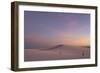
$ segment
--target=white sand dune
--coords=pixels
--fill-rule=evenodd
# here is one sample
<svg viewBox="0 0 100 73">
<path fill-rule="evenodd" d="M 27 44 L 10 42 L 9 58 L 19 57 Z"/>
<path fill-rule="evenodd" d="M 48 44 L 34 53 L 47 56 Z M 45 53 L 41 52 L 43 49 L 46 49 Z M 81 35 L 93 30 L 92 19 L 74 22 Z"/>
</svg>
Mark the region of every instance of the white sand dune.
<svg viewBox="0 0 100 73">
<path fill-rule="evenodd" d="M 25 49 L 24 52 L 24 60 L 27 61 L 35 61 L 50 60 L 60 60 L 67 59 L 65 60 L 70 59 L 79 59 L 90 58 L 90 48 L 78 47 L 73 46 L 75 47 L 72 46 L 60 46 L 62 47 L 58 47 L 51 49 L 53 48 L 49 49 Z"/>
</svg>

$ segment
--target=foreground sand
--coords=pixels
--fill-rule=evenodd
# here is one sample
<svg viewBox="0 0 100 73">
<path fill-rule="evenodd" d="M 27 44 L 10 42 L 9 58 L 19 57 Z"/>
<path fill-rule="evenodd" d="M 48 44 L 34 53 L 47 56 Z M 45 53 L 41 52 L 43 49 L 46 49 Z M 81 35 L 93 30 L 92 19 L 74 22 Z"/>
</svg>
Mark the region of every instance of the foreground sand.
<svg viewBox="0 0 100 73">
<path fill-rule="evenodd" d="M 27 61 L 35 61 L 50 60 L 56 60 L 71 59 L 79 59 L 90 58 L 90 48 L 76 47 L 60 47 L 62 48 L 54 49 L 25 49 L 24 52 L 24 60 Z"/>
</svg>

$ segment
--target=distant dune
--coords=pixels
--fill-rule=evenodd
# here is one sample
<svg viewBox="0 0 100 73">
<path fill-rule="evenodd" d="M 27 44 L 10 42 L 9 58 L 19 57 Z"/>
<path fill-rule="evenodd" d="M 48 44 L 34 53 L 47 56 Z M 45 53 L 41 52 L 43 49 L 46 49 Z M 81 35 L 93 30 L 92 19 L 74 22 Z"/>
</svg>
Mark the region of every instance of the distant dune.
<svg viewBox="0 0 100 73">
<path fill-rule="evenodd" d="M 61 45 L 52 46 L 54 47 L 40 49 L 36 48 L 37 49 L 25 49 L 24 52 L 24 61 L 37 61 L 52 60 L 60 60 L 67 59 L 65 60 L 70 59 L 81 59 L 90 58 L 90 48 L 88 47 L 83 47 L 71 46 L 65 45 L 59 44 Z"/>
</svg>

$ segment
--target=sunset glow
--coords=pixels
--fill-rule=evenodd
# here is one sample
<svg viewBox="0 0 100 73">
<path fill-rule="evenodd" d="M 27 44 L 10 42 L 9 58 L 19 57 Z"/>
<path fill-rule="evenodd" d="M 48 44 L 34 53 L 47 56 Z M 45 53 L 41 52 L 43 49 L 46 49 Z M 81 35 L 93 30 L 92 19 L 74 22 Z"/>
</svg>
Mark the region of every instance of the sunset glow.
<svg viewBox="0 0 100 73">
<path fill-rule="evenodd" d="M 45 12 L 29 11 L 24 11 L 24 37 L 25 35 L 24 39 L 25 43 L 24 41 L 25 48 L 46 48 L 53 45 L 61 44 L 75 46 L 90 46 L 90 16 L 89 14 L 75 13 L 68 13 L 52 12 Z"/>
</svg>

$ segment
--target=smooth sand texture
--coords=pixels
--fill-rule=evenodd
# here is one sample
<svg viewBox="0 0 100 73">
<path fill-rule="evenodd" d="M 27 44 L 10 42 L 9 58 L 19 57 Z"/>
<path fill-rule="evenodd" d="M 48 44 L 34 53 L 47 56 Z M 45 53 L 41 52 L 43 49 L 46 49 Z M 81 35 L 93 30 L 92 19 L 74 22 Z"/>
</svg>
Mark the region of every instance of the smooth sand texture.
<svg viewBox="0 0 100 73">
<path fill-rule="evenodd" d="M 60 60 L 67 59 L 65 60 L 70 59 L 79 59 L 90 58 L 90 48 L 78 47 L 74 47 L 76 46 L 72 47 L 74 46 L 63 46 L 59 47 L 51 49 L 25 49 L 24 52 L 24 61 L 37 61 L 52 60 Z"/>
</svg>

